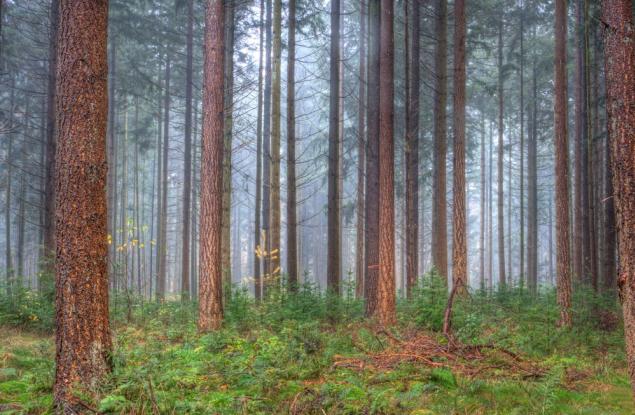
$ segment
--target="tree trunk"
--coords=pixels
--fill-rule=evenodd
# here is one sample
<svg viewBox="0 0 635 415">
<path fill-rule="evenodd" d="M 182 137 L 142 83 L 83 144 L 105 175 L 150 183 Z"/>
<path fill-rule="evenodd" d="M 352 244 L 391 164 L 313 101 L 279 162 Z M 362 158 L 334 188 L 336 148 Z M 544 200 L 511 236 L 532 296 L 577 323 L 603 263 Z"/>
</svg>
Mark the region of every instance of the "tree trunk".
<svg viewBox="0 0 635 415">
<path fill-rule="evenodd" d="M 181 287 L 182 300 L 186 301 L 190 299 L 190 241 L 191 237 L 190 233 L 192 180 L 192 112 L 193 78 L 193 48 L 194 0 L 188 0 L 187 5 L 188 10 L 187 21 L 186 54 L 185 115 L 184 138 L 184 161 L 183 198 L 182 260 Z"/>
<path fill-rule="evenodd" d="M 271 117 L 272 63 L 271 59 L 272 41 L 272 0 L 266 0 L 265 46 L 265 71 L 264 104 L 263 140 L 264 154 L 263 172 L 264 186 L 263 184 L 262 228 L 264 236 L 264 248 L 265 253 L 264 264 L 264 273 L 263 277 L 264 281 L 262 288 L 262 296 L 266 298 L 267 289 L 270 284 L 271 270 L 271 238 L 270 231 L 271 211 L 270 207 L 271 187 L 271 150 L 270 146 L 271 134 Z"/>
<path fill-rule="evenodd" d="M 525 62 L 524 55 L 524 0 L 521 0 L 520 8 L 520 28 L 519 32 L 520 40 L 519 72 L 520 84 L 520 171 L 520 224 L 519 237 L 520 241 L 519 252 L 520 258 L 518 278 L 519 276 L 519 283 L 522 288 L 525 284 L 525 214 L 524 209 L 525 187 L 524 164 L 525 142 L 524 117 L 525 113 L 524 88 L 524 66 Z"/>
<path fill-rule="evenodd" d="M 366 179 L 365 206 L 365 280 L 364 287 L 366 303 L 366 316 L 374 316 L 377 308 L 377 290 L 379 270 L 379 141 L 379 96 L 380 68 L 379 64 L 380 52 L 379 42 L 380 20 L 380 0 L 369 0 L 368 88 L 367 115 Z"/>
<path fill-rule="evenodd" d="M 224 100 L 225 108 L 223 160 L 223 194 L 222 223 L 222 240 L 221 244 L 224 294 L 228 300 L 231 296 L 232 284 L 231 259 L 231 217 L 232 195 L 232 172 L 231 167 L 233 140 L 233 112 L 234 78 L 233 71 L 234 65 L 233 61 L 234 47 L 234 23 L 235 19 L 234 6 L 234 0 L 224 0 L 225 14 L 225 20 L 224 60 L 225 64 L 224 75 Z"/>
<path fill-rule="evenodd" d="M 223 275 L 221 247 L 223 176 L 224 118 L 224 95 L 217 91 L 223 91 L 224 81 L 224 28 L 225 22 L 223 0 L 208 0 L 205 17 L 204 62 L 203 101 L 203 126 L 201 147 L 200 240 L 200 263 L 199 312 L 198 329 L 203 332 L 215 330 L 221 327 L 223 316 Z"/>
<path fill-rule="evenodd" d="M 418 180 L 419 162 L 419 106 L 420 84 L 420 70 L 419 66 L 420 56 L 420 5 L 419 0 L 412 0 L 412 40 L 410 62 L 406 62 L 409 66 L 410 88 L 406 91 L 408 100 L 407 108 L 406 129 L 406 217 L 407 227 L 406 231 L 407 271 L 407 294 L 410 298 L 413 290 L 416 286 L 418 274 L 419 252 L 418 242 L 419 224 L 419 184 Z"/>
<path fill-rule="evenodd" d="M 489 134 L 489 160 L 488 167 L 489 165 L 488 205 L 488 266 L 487 264 L 488 272 L 488 290 L 491 292 L 493 288 L 493 251 L 494 247 L 493 242 L 493 185 L 494 181 L 493 176 L 493 121 L 490 119 Z"/>
<path fill-rule="evenodd" d="M 366 28 L 367 18 L 367 5 L 366 0 L 360 0 L 359 66 L 358 125 L 358 143 L 357 190 L 357 201 L 356 205 L 357 223 L 356 227 L 357 231 L 356 238 L 356 265 L 355 292 L 358 299 L 363 298 L 364 288 L 364 259 L 365 217 L 364 213 L 365 209 L 365 187 L 364 187 L 366 167 L 366 106 L 366 85 L 367 81 L 366 74 L 366 48 L 367 32 Z"/>
<path fill-rule="evenodd" d="M 566 0 L 556 0 L 555 23 L 555 105 L 554 109 L 555 117 L 555 165 L 556 219 L 557 255 L 557 300 L 560 307 L 560 318 L 558 325 L 568 327 L 572 324 L 570 312 L 571 304 L 571 268 L 569 238 L 569 206 L 568 161 L 567 114 L 567 79 L 566 66 L 567 54 L 566 50 L 567 20 Z"/>
<path fill-rule="evenodd" d="M 466 294 L 468 282 L 467 267 L 467 245 L 466 212 L 465 159 L 465 126 L 466 74 L 466 27 L 465 4 L 464 0 L 455 0 L 454 7 L 455 24 L 454 41 L 454 91 L 453 98 L 454 138 L 453 143 L 454 147 L 453 174 L 453 241 L 452 264 L 453 285 L 457 294 Z"/>
<path fill-rule="evenodd" d="M 435 51 L 435 69 L 434 126 L 434 164 L 433 211 L 432 254 L 433 264 L 443 280 L 447 283 L 447 217 L 446 194 L 446 155 L 447 151 L 446 122 L 447 78 L 447 0 L 438 0 L 436 13 L 435 28 L 437 43 Z"/>
<path fill-rule="evenodd" d="M 11 298 L 13 285 L 14 267 L 12 262 L 11 233 L 11 216 L 12 179 L 13 141 L 14 116 L 15 96 L 15 81 L 12 80 L 10 99 L 9 124 L 9 132 L 6 136 L 7 140 L 7 147 L 6 158 L 7 162 L 6 175 L 5 204 L 5 258 L 6 278 L 7 294 Z"/>
<path fill-rule="evenodd" d="M 57 54 L 56 105 L 58 142 L 56 156 L 56 223 L 55 227 L 56 253 L 56 368 L 53 392 L 56 411 L 65 414 L 82 413 L 84 409 L 78 396 L 96 398 L 99 385 L 110 370 L 111 342 L 108 311 L 107 236 L 107 213 L 106 182 L 107 177 L 106 138 L 108 107 L 107 78 L 107 29 L 108 1 L 76 2 L 61 0 Z"/>
<path fill-rule="evenodd" d="M 288 9 L 289 16 L 288 33 L 288 53 L 287 76 L 287 187 L 288 191 L 287 206 L 287 268 L 288 282 L 290 290 L 296 291 L 299 280 L 298 279 L 297 226 L 296 169 L 295 163 L 296 155 L 295 149 L 296 145 L 295 130 L 295 32 L 296 4 L 295 0 L 289 0 Z"/>
<path fill-rule="evenodd" d="M 281 272 L 280 261 L 281 254 L 280 250 L 281 234 L 281 206 L 280 195 L 281 189 L 280 178 L 281 144 L 281 36 L 281 0 L 274 0 L 273 5 L 273 55 L 272 78 L 272 95 L 271 156 L 271 192 L 270 196 L 271 218 L 270 226 L 271 224 L 270 240 L 271 248 L 270 253 L 271 267 L 270 271 L 273 284 L 278 284 Z"/>
<path fill-rule="evenodd" d="M 394 192 L 394 33 L 393 29 L 394 7 L 394 0 L 381 0 L 380 36 L 379 105 L 379 248 L 379 274 L 377 284 L 377 305 L 375 317 L 382 325 L 389 325 L 394 323 L 396 319 L 395 299 L 395 229 Z"/>
<path fill-rule="evenodd" d="M 527 213 L 528 221 L 527 225 L 528 229 L 527 242 L 527 283 L 529 291 L 533 294 L 537 293 L 538 272 L 538 204 L 537 181 L 537 130 L 536 126 L 537 108 L 537 78 L 536 57 L 534 53 L 533 59 L 532 78 L 532 109 L 529 113 L 529 131 L 527 151 L 528 189 L 528 196 Z"/>
<path fill-rule="evenodd" d="M 485 139 L 486 135 L 485 130 L 485 115 L 483 111 L 481 113 L 481 138 L 480 171 L 480 223 L 479 246 L 479 286 L 482 292 L 486 287 L 485 264 L 486 216 L 486 205 L 487 201 L 486 196 L 486 162 Z"/>
<path fill-rule="evenodd" d="M 613 185 L 618 234 L 619 272 L 617 283 L 623 308 L 627 358 L 632 387 L 635 395 L 635 202 L 635 132 L 633 128 L 635 124 L 635 82 L 632 76 L 632 71 L 635 66 L 635 53 L 632 2 L 627 0 L 604 0 L 601 20 L 605 24 L 604 31 L 605 65 L 608 123 L 611 148 L 611 162 L 613 170 Z"/>
<path fill-rule="evenodd" d="M 55 162 L 56 144 L 55 125 L 56 121 L 55 106 L 55 97 L 57 62 L 57 43 L 59 20 L 59 0 L 52 0 L 50 8 L 49 41 L 48 79 L 47 100 L 47 123 L 46 156 L 44 220 L 44 252 L 45 256 L 54 256 L 55 250 L 55 207 L 54 203 L 55 199 Z M 52 264 L 48 264 L 49 269 L 52 269 Z"/>
<path fill-rule="evenodd" d="M 502 13 L 501 11 L 498 30 L 498 127 L 498 143 L 497 150 L 498 154 L 497 165 L 498 178 L 497 201 L 498 250 L 498 267 L 499 289 L 504 289 L 506 285 L 505 253 L 504 220 L 503 204 L 504 200 L 504 192 L 503 188 L 504 184 L 503 178 L 504 174 L 503 170 L 504 148 L 504 123 L 503 118 L 504 104 L 504 98 L 503 53 L 503 30 L 504 26 Z"/>
<path fill-rule="evenodd" d="M 158 277 L 156 287 L 156 292 L 157 300 L 162 301 L 165 299 L 167 276 L 167 216 L 168 168 L 169 136 L 170 87 L 170 57 L 168 54 L 166 58 L 165 79 L 165 90 L 163 115 L 164 117 L 161 165 L 161 191 L 159 223 L 159 237 L 157 253 L 158 257 Z"/>
<path fill-rule="evenodd" d="M 263 66 L 264 26 L 264 0 L 260 0 L 259 39 L 258 93 L 256 139 L 257 144 L 256 157 L 256 178 L 255 201 L 254 236 L 254 293 L 256 301 L 260 301 L 262 297 L 261 258 L 262 249 L 261 244 L 261 230 L 262 176 L 262 144 L 263 104 Z"/>
<path fill-rule="evenodd" d="M 340 116 L 339 107 L 339 88 L 340 30 L 340 0 L 331 0 L 330 76 L 329 130 L 329 142 L 328 149 L 329 153 L 328 176 L 328 243 L 327 266 L 327 290 L 335 295 L 339 295 L 341 259 L 340 242 L 340 208 L 339 151 L 339 120 Z"/>
</svg>

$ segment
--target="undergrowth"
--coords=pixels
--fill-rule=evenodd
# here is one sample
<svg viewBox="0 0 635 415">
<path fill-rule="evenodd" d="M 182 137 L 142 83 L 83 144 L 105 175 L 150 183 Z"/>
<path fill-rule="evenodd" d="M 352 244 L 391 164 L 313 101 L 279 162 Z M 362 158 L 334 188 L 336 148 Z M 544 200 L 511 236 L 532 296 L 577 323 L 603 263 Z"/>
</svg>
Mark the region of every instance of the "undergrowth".
<svg viewBox="0 0 635 415">
<path fill-rule="evenodd" d="M 226 307 L 225 326 L 215 333 L 199 335 L 196 328 L 197 304 L 168 301 L 162 304 L 125 296 L 112 296 L 111 321 L 114 336 L 113 371 L 98 402 L 89 403 L 95 412 L 109 414 L 544 414 L 630 414 L 634 411 L 626 371 L 621 323 L 609 317 L 620 315 L 614 298 L 577 289 L 574 300 L 574 329 L 556 330 L 557 311 L 553 289 L 544 289 L 533 296 L 520 288 L 498 293 L 476 292 L 454 304 L 453 328 L 457 341 L 465 345 L 489 345 L 512 351 L 525 362 L 541 368 L 541 376 L 530 378 L 498 368 L 500 357 L 488 356 L 476 364 L 484 370 L 468 376 L 447 360 L 435 357 L 433 366 L 408 358 L 383 367 L 372 360 L 400 347 L 400 343 L 420 335 L 443 346 L 446 340 L 440 333 L 447 296 L 446 289 L 433 278 L 426 278 L 410 300 L 398 301 L 398 325 L 385 331 L 364 319 L 363 303 L 355 298 L 350 288 L 340 300 L 325 296 L 313 285 L 304 285 L 294 295 L 283 289 L 272 291 L 267 301 L 256 304 L 244 289 L 235 289 Z M 51 414 L 54 347 L 52 335 L 52 298 L 44 293 L 24 291 L 16 299 L 0 298 L 0 413 Z"/>
</svg>

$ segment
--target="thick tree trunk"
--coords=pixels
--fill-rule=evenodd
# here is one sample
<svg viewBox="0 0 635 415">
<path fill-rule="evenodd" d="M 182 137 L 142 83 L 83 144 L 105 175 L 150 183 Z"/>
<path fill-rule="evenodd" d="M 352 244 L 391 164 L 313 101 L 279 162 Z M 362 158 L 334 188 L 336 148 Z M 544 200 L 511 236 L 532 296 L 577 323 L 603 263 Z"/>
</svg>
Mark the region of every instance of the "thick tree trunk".
<svg viewBox="0 0 635 415">
<path fill-rule="evenodd" d="M 557 255 L 557 299 L 560 310 L 560 316 L 559 325 L 567 327 L 572 325 L 570 310 L 571 306 L 571 268 L 569 240 L 569 200 L 568 167 L 567 108 L 567 79 L 566 66 L 567 54 L 566 50 L 567 20 L 566 0 L 556 0 L 555 23 L 555 105 L 554 109 L 555 115 L 555 165 L 556 219 Z"/>
<path fill-rule="evenodd" d="M 417 284 L 419 257 L 418 237 L 419 231 L 419 184 L 418 180 L 419 162 L 419 106 L 420 84 L 420 5 L 419 0 L 412 0 L 412 32 L 411 53 L 409 67 L 410 88 L 406 91 L 408 100 L 407 106 L 406 131 L 406 204 L 406 231 L 407 294 L 409 298 Z"/>
<path fill-rule="evenodd" d="M 435 29 L 437 42 L 435 52 L 435 75 L 434 120 L 434 164 L 433 211 L 432 254 L 433 264 L 443 281 L 447 283 L 447 216 L 446 193 L 446 155 L 447 151 L 446 122 L 447 78 L 447 0 L 438 0 L 436 8 Z"/>
<path fill-rule="evenodd" d="M 54 388 L 54 399 L 57 412 L 65 414 L 82 413 L 84 409 L 78 396 L 95 398 L 100 383 L 110 370 L 111 341 L 108 316 L 107 233 L 107 213 L 106 182 L 107 177 L 106 136 L 108 107 L 107 28 L 108 2 L 101 0 L 78 2 L 61 0 L 57 54 L 58 64 L 56 83 L 57 144 L 56 161 L 56 223 L 55 227 L 56 253 L 56 366 Z"/>
<path fill-rule="evenodd" d="M 264 26 L 264 0 L 260 0 L 259 39 L 258 93 L 256 137 L 256 178 L 255 201 L 254 236 L 254 293 L 256 301 L 260 301 L 262 297 L 262 289 L 261 266 L 262 260 L 261 256 L 262 250 L 261 243 L 262 177 L 262 144 L 263 104 L 263 66 Z"/>
<path fill-rule="evenodd" d="M 380 13 L 380 0 L 369 0 L 369 32 L 368 65 L 368 91 L 367 114 L 366 180 L 365 205 L 365 278 L 364 287 L 366 303 L 366 316 L 374 316 L 377 308 L 377 289 L 379 270 L 379 141 L 379 84 L 380 80 L 379 67 L 380 49 L 379 45 Z"/>
<path fill-rule="evenodd" d="M 504 182 L 503 178 L 504 174 L 503 170 L 504 148 L 504 122 L 503 117 L 504 105 L 503 47 L 503 30 L 504 26 L 502 13 L 501 11 L 498 30 L 498 142 L 497 151 L 498 155 L 497 162 L 497 180 L 498 184 L 497 193 L 497 210 L 498 242 L 498 269 L 499 289 L 504 289 L 506 285 L 505 253 L 504 218 L 503 204 L 504 200 L 504 189 L 503 191 Z"/>
<path fill-rule="evenodd" d="M 381 0 L 380 37 L 380 45 L 379 120 L 379 265 L 379 274 L 377 284 L 377 307 L 375 311 L 375 317 L 381 324 L 388 325 L 392 324 L 396 321 L 395 298 L 395 233 L 394 188 L 394 34 L 393 30 L 394 4 L 393 0 Z"/>
<path fill-rule="evenodd" d="M 465 173 L 465 126 L 466 74 L 466 27 L 465 4 L 464 0 L 455 0 L 454 7 L 455 24 L 454 41 L 454 81 L 453 108 L 454 133 L 453 186 L 453 227 L 452 278 L 454 289 L 459 295 L 466 292 L 468 283 L 467 266 L 466 194 Z"/>
<path fill-rule="evenodd" d="M 190 299 L 190 242 L 191 238 L 190 231 L 191 214 L 192 174 L 192 123 L 193 79 L 193 50 L 194 0 L 188 0 L 187 5 L 188 10 L 187 19 L 186 56 L 185 115 L 184 138 L 184 165 L 183 188 L 183 218 L 182 241 L 182 257 L 181 290 L 182 300 L 186 301 Z"/>
<path fill-rule="evenodd" d="M 297 223 L 296 172 L 295 160 L 296 158 L 295 145 L 296 147 L 295 128 L 295 32 L 296 4 L 295 0 L 289 0 L 288 9 L 289 16 L 288 33 L 288 54 L 287 77 L 287 187 L 288 191 L 287 206 L 287 270 L 289 288 L 293 291 L 297 290 L 298 281 Z"/>
<path fill-rule="evenodd" d="M 601 20 L 605 24 L 604 31 L 605 65 L 608 123 L 611 148 L 611 162 L 613 170 L 613 183 L 618 235 L 619 273 L 617 282 L 623 309 L 627 357 L 632 387 L 635 395 L 635 173 L 635 81 L 632 76 L 635 60 L 634 28 L 632 2 L 628 0 L 604 0 Z"/>
<path fill-rule="evenodd" d="M 200 260 L 199 314 L 198 327 L 202 333 L 220 328 L 223 317 L 223 275 L 221 247 L 223 176 L 224 118 L 224 94 L 217 91 L 223 91 L 224 81 L 224 28 L 225 22 L 223 0 L 208 0 L 205 17 L 204 62 L 203 99 L 203 122 L 201 160 L 200 229 Z"/>
<path fill-rule="evenodd" d="M 282 46 L 281 33 L 282 29 L 281 20 L 281 0 L 273 0 L 273 55 L 272 78 L 272 98 L 271 153 L 271 198 L 270 202 L 271 212 L 271 224 L 270 240 L 271 248 L 270 253 L 271 267 L 270 271 L 273 284 L 278 284 L 281 272 L 280 262 L 281 254 L 281 186 L 280 182 L 281 142 L 281 50 Z"/>
<path fill-rule="evenodd" d="M 330 52 L 330 88 L 329 121 L 328 170 L 328 243 L 327 266 L 327 288 L 333 295 L 339 295 L 340 289 L 341 254 L 340 245 L 340 213 L 339 146 L 340 139 L 339 132 L 340 105 L 339 92 L 340 27 L 340 0 L 331 0 L 331 29 Z"/>
<path fill-rule="evenodd" d="M 357 141 L 358 147 L 357 186 L 356 192 L 357 194 L 356 209 L 357 219 L 356 231 L 356 265 L 355 292 L 358 299 L 363 297 L 364 291 L 364 251 L 365 247 L 364 243 L 365 233 L 365 189 L 364 185 L 365 181 L 366 163 L 366 112 L 367 108 L 366 101 L 366 84 L 367 80 L 366 75 L 366 48 L 367 34 L 366 25 L 368 16 L 366 0 L 360 0 L 359 67 L 359 75 L 358 134 Z"/>
</svg>

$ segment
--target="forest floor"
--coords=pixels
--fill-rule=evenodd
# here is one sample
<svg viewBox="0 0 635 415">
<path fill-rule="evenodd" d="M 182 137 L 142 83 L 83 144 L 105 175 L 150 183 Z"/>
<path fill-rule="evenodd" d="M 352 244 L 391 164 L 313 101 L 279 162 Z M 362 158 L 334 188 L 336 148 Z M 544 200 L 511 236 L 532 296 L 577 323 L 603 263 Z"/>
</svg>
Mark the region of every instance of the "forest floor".
<svg viewBox="0 0 635 415">
<path fill-rule="evenodd" d="M 634 414 L 635 410 L 626 371 L 621 323 L 616 317 L 616 307 L 582 294 L 576 296 L 574 311 L 576 326 L 571 330 L 556 330 L 557 310 L 553 293 L 549 290 L 534 298 L 520 291 L 491 296 L 477 294 L 456 304 L 453 325 L 455 329 L 452 344 L 439 332 L 446 295 L 435 290 L 423 290 L 413 301 L 399 303 L 399 323 L 390 329 L 373 325 L 362 318 L 362 304 L 354 300 L 343 300 L 336 307 L 309 288 L 296 296 L 281 294 L 256 307 L 245 295 L 236 294 L 228 306 L 225 328 L 207 336 L 196 333 L 196 304 L 183 305 L 177 302 L 129 304 L 119 301 L 113 305 L 114 369 L 100 401 L 92 403 L 95 413 L 116 414 L 535 414 Z M 54 340 L 49 330 L 35 323 L 43 321 L 37 311 L 24 314 L 22 324 L 7 323 L 6 311 L 0 311 L 0 410 L 4 414 L 40 414 L 51 413 L 51 387 L 54 371 Z"/>
</svg>

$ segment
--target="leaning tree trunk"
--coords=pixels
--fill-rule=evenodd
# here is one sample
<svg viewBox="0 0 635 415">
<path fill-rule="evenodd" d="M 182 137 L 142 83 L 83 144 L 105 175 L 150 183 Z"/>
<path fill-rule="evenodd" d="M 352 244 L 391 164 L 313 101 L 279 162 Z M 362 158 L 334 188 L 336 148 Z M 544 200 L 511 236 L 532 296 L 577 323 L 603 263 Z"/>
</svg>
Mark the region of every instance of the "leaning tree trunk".
<svg viewBox="0 0 635 415">
<path fill-rule="evenodd" d="M 381 0 L 380 18 L 380 42 L 379 123 L 379 266 L 379 274 L 377 284 L 377 307 L 375 311 L 375 317 L 381 324 L 388 325 L 394 323 L 396 319 L 395 301 L 395 233 L 394 188 L 394 35 L 393 30 L 394 4 L 393 0 Z"/>
<path fill-rule="evenodd" d="M 65 414 L 83 413 L 86 405 L 79 397 L 96 399 L 99 386 L 110 370 L 111 341 L 108 316 L 108 276 L 107 211 L 106 182 L 108 168 L 106 158 L 106 139 L 108 104 L 107 80 L 108 76 L 107 39 L 108 1 L 99 0 L 78 2 L 62 0 L 60 4 L 60 14 L 57 55 L 58 62 L 56 96 L 56 106 L 58 138 L 56 156 L 56 222 L 55 227 L 56 253 L 56 366 L 53 393 L 57 412 Z"/>
<path fill-rule="evenodd" d="M 453 208 L 453 243 L 452 262 L 453 290 L 459 294 L 465 294 L 468 282 L 467 277 L 467 240 L 466 215 L 465 158 L 465 130 L 466 62 L 465 58 L 466 40 L 466 28 L 465 5 L 464 0 L 455 0 L 454 7 L 455 24 L 454 41 L 455 46 L 454 53 L 454 109 L 453 113 L 454 119 L 454 130 L 453 195 L 454 199 Z"/>
<path fill-rule="evenodd" d="M 200 230 L 199 314 L 198 327 L 200 331 L 205 332 L 220 328 L 223 317 L 223 273 L 221 253 L 222 204 L 223 186 L 224 108 L 224 94 L 217 91 L 223 91 L 224 81 L 224 9 L 222 0 L 208 0 L 205 18 L 203 101 L 203 115 L 201 151 Z"/>
<path fill-rule="evenodd" d="M 635 395 L 635 126 L 635 80 L 632 75 L 635 64 L 635 52 L 632 4 L 631 0 L 604 0 L 603 5 L 602 20 L 605 25 L 604 31 L 606 89 L 609 136 L 611 141 L 611 162 L 613 170 L 613 183 L 618 235 L 619 270 L 618 283 L 623 310 L 627 358 L 632 387 Z"/>
<path fill-rule="evenodd" d="M 571 267 L 569 239 L 569 204 L 568 161 L 567 114 L 567 79 L 566 66 L 567 54 L 566 50 L 567 22 L 566 0 L 556 0 L 555 23 L 555 104 L 554 108 L 555 118 L 554 128 L 555 136 L 555 165 L 556 221 L 557 255 L 557 301 L 560 308 L 560 316 L 559 325 L 567 327 L 572 325 L 570 310 L 571 306 Z"/>
<path fill-rule="evenodd" d="M 330 52 L 330 89 L 329 122 L 328 163 L 328 243 L 327 266 L 327 288 L 332 294 L 339 295 L 341 253 L 340 248 L 340 218 L 339 207 L 340 203 L 339 158 L 339 120 L 340 116 L 339 109 L 339 80 L 340 34 L 340 0 L 331 0 L 331 29 Z"/>
<path fill-rule="evenodd" d="M 433 264 L 443 280 L 447 284 L 447 217 L 446 194 L 446 155 L 447 151 L 446 112 L 447 88 L 447 0 L 438 0 L 436 13 L 435 28 L 437 43 L 435 51 L 435 76 L 434 119 L 434 166 L 433 211 L 432 254 Z"/>
</svg>

